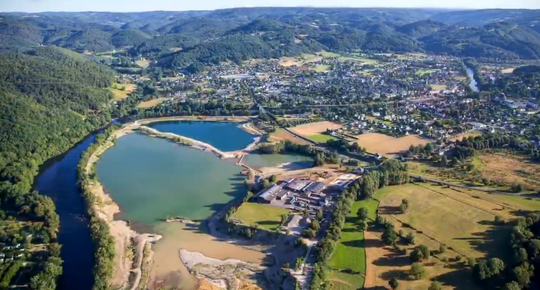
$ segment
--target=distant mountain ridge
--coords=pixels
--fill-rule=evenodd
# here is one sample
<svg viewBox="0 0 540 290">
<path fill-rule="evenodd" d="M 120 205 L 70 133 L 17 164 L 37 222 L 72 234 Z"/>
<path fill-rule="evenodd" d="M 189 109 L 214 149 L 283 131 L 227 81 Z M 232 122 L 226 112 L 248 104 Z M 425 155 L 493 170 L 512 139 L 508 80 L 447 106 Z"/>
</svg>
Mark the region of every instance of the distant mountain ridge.
<svg viewBox="0 0 540 290">
<path fill-rule="evenodd" d="M 43 45 L 54 45 L 78 51 L 103 52 L 129 47 L 128 55 L 154 58 L 162 65 L 172 67 L 186 67 L 192 65 L 206 65 L 225 60 L 239 61 L 249 58 L 295 55 L 316 50 L 345 51 L 361 50 L 379 52 L 427 52 L 453 55 L 463 57 L 476 57 L 514 59 L 540 59 L 540 10 L 506 10 L 502 9 L 454 11 L 436 9 L 324 8 L 297 7 L 293 8 L 240 8 L 211 11 L 118 13 L 107 12 L 0 13 L 0 51 L 23 51 Z"/>
</svg>

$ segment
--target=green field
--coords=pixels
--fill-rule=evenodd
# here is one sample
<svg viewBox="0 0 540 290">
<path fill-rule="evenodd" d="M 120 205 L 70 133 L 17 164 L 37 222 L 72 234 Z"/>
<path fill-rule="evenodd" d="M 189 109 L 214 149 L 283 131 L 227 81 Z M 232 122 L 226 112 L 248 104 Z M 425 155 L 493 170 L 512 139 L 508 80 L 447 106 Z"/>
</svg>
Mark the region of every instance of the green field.
<svg viewBox="0 0 540 290">
<path fill-rule="evenodd" d="M 374 221 L 376 217 L 376 212 L 379 202 L 376 198 L 379 198 L 387 192 L 384 190 L 380 190 L 374 195 L 374 199 L 358 201 L 353 204 L 351 212 L 347 218 L 342 233 L 341 239 L 337 245 L 332 257 L 329 262 L 329 266 L 334 269 L 330 274 L 330 279 L 334 285 L 331 289 L 335 290 L 348 289 L 358 289 L 364 286 L 364 276 L 356 274 L 341 273 L 334 270 L 341 270 L 350 269 L 353 271 L 364 273 L 366 272 L 366 257 L 364 245 L 364 233 L 357 230 L 357 220 L 356 213 L 360 207 L 366 207 L 369 212 L 369 218 Z"/>
<path fill-rule="evenodd" d="M 291 212 L 289 210 L 277 207 L 272 206 L 253 203 L 248 202 L 241 205 L 240 207 L 234 215 L 233 218 L 240 220 L 244 222 L 244 224 L 256 226 L 269 230 L 276 230 L 280 226 L 281 222 L 281 214 L 288 214 Z"/>
<path fill-rule="evenodd" d="M 321 134 L 316 134 L 318 135 L 313 135 L 307 136 L 307 138 L 315 142 L 320 143 L 325 143 L 330 140 L 334 141 L 338 139 L 334 137 L 329 135 Z"/>
<path fill-rule="evenodd" d="M 416 71 L 416 75 L 421 76 L 428 75 L 426 74 L 431 74 L 438 71 L 434 69 L 420 69 Z"/>
<path fill-rule="evenodd" d="M 323 51 L 324 52 L 319 53 L 324 57 L 330 57 L 328 58 L 332 57 L 330 58 L 341 57 L 339 56 L 341 55 L 336 53 Z"/>
<path fill-rule="evenodd" d="M 435 90 L 439 91 L 446 90 L 447 88 L 447 86 L 445 85 L 430 85 L 434 91 Z"/>
<path fill-rule="evenodd" d="M 319 65 L 315 67 L 315 71 L 318 72 L 324 72 L 332 70 L 330 69 L 332 68 L 328 65 Z"/>
<path fill-rule="evenodd" d="M 364 63 L 370 65 L 374 65 L 378 63 L 378 60 L 365 58 L 359 57 L 352 57 L 346 56 L 343 56 L 336 58 L 340 61 L 355 61 Z"/>
</svg>

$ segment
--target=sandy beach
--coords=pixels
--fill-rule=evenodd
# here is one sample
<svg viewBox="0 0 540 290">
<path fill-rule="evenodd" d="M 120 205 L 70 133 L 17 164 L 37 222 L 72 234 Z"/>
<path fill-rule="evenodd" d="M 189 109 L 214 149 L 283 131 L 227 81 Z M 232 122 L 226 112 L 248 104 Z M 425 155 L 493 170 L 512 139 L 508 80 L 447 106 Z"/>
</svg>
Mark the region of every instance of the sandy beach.
<svg viewBox="0 0 540 290">
<path fill-rule="evenodd" d="M 135 277 L 132 289 L 138 288 L 142 272 L 141 267 L 143 262 L 144 248 L 146 244 L 158 241 L 162 236 L 150 234 L 138 234 L 130 228 L 126 221 L 119 220 L 115 220 L 114 216 L 120 212 L 120 208 L 105 191 L 102 185 L 96 181 L 92 181 L 89 186 L 90 192 L 94 195 L 95 199 L 92 209 L 98 217 L 107 222 L 109 226 L 110 234 L 115 239 L 115 270 L 112 278 L 111 285 L 122 288 L 128 285 L 131 272 L 135 273 Z M 129 125 L 112 133 L 103 145 L 94 152 L 86 165 L 85 170 L 86 174 L 90 174 L 94 165 L 99 159 L 100 155 L 115 144 L 114 140 L 132 132 L 132 128 Z M 135 254 L 134 256 L 126 251 L 132 244 L 135 249 Z M 133 261 L 136 261 L 135 267 L 132 267 Z"/>
<path fill-rule="evenodd" d="M 188 271 L 188 267 L 182 263 L 189 261 L 188 265 L 193 267 L 193 262 L 189 257 L 203 257 L 210 256 L 209 265 L 217 264 L 212 259 L 228 259 L 232 257 L 243 259 L 234 261 L 241 262 L 245 260 L 254 264 L 248 265 L 260 265 L 264 254 L 235 245 L 220 241 L 209 235 L 200 233 L 193 236 L 194 232 L 183 229 L 173 231 L 185 236 L 179 240 L 177 236 L 173 234 L 174 239 L 168 238 L 158 244 L 155 252 L 156 246 L 151 247 L 149 257 L 145 256 L 144 250 L 147 244 L 152 244 L 162 239 L 162 235 L 148 234 L 140 234 L 131 229 L 126 221 L 115 220 L 114 216 L 120 212 L 120 208 L 106 192 L 100 182 L 94 181 L 89 185 L 89 189 L 95 197 L 95 201 L 92 207 L 97 216 L 108 223 L 110 230 L 110 235 L 115 239 L 115 271 L 110 285 L 118 288 L 139 289 L 139 283 L 146 283 L 151 289 L 164 279 L 184 287 L 183 289 L 223 289 L 226 283 L 220 276 L 219 271 L 215 273 L 214 277 L 194 277 Z M 168 117 L 131 122 L 111 134 L 104 144 L 93 153 L 86 165 L 85 170 L 87 174 L 91 173 L 95 164 L 104 152 L 115 145 L 115 140 L 142 128 L 149 134 L 170 139 L 179 139 L 195 148 L 213 153 L 223 158 L 238 158 L 242 150 L 231 152 L 223 152 L 209 144 L 183 136 L 170 133 L 164 133 L 148 127 L 140 125 L 161 121 L 177 120 L 223 121 L 238 122 L 248 121 L 246 117 L 207 117 L 203 119 L 190 117 Z M 180 259 L 180 250 L 189 250 L 197 253 L 184 259 Z M 259 131 L 244 123 L 243 129 L 255 135 L 260 135 Z M 240 285 L 246 289 L 256 289 L 255 286 L 243 280 L 239 280 Z M 251 144 L 245 150 L 252 150 L 260 140 L 260 136 L 256 136 Z M 152 264 L 152 269 L 144 269 L 144 263 Z M 170 228 L 178 227 L 179 223 L 169 223 Z M 143 281 L 142 277 L 148 277 L 148 281 Z M 132 255 L 130 248 L 136 249 Z"/>
</svg>

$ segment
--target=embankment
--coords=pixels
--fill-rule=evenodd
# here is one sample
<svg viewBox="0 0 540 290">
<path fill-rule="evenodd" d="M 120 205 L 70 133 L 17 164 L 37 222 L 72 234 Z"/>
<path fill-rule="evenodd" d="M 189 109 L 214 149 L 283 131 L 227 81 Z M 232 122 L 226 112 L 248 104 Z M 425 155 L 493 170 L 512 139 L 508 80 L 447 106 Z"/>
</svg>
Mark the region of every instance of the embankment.
<svg viewBox="0 0 540 290">
<path fill-rule="evenodd" d="M 236 151 L 230 152 L 224 152 L 207 143 L 203 142 L 187 137 L 179 135 L 172 133 L 165 133 L 149 127 L 144 126 L 140 126 L 134 129 L 141 131 L 150 136 L 154 136 L 158 137 L 172 140 L 178 143 L 185 144 L 195 148 L 200 149 L 204 151 L 208 151 L 216 155 L 221 158 L 225 159 L 232 158 L 237 158 L 240 153 Z"/>
<path fill-rule="evenodd" d="M 117 127 L 110 127 L 102 134 L 97 135 L 94 144 L 84 152 L 79 163 L 78 170 L 79 185 L 83 193 L 91 220 L 92 237 L 95 247 L 96 264 L 94 268 L 95 289 L 105 289 L 109 287 L 118 288 L 124 288 L 129 287 L 136 290 L 143 274 L 141 269 L 146 242 L 154 242 L 160 239 L 160 236 L 144 234 L 140 235 L 131 230 L 127 222 L 114 220 L 114 215 L 120 211 L 119 207 L 105 192 L 102 186 L 96 178 L 94 165 L 99 160 L 99 156 L 109 148 L 115 145 L 116 139 L 131 132 L 132 128 L 128 126 L 121 129 Z M 134 258 L 136 267 L 132 269 Z M 133 275 L 130 280 L 131 272 Z"/>
</svg>

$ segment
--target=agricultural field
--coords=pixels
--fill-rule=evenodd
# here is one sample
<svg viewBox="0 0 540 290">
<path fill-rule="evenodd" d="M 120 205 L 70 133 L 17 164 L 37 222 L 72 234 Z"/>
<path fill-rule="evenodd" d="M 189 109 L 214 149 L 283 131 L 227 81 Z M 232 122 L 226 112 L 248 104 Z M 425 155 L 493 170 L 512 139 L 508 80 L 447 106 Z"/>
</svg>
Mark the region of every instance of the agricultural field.
<svg viewBox="0 0 540 290">
<path fill-rule="evenodd" d="M 363 287 L 364 283 L 364 279 L 363 274 L 366 273 L 366 257 L 364 233 L 357 229 L 357 218 L 356 213 L 360 207 L 366 207 L 369 212 L 369 217 L 373 222 L 376 217 L 376 211 L 378 204 L 377 199 L 371 199 L 364 201 L 358 201 L 353 204 L 350 215 L 347 217 L 342 234 L 341 238 L 329 262 L 331 270 L 329 279 L 332 283 L 331 290 L 355 290 Z M 345 273 L 340 271 L 349 269 L 362 274 Z M 381 192 L 375 195 L 375 198 L 380 198 L 385 193 Z"/>
<path fill-rule="evenodd" d="M 156 106 L 165 101 L 171 99 L 169 98 L 161 97 L 159 98 L 158 98 L 146 101 L 139 103 L 137 107 L 140 108 L 151 108 Z"/>
<path fill-rule="evenodd" d="M 433 90 L 439 91 L 446 90 L 447 88 L 447 86 L 445 85 L 429 85 L 431 86 Z"/>
<path fill-rule="evenodd" d="M 450 140 L 455 142 L 456 141 L 460 141 L 465 137 L 469 138 L 470 137 L 474 137 L 482 135 L 482 132 L 478 131 L 471 131 L 473 132 L 464 133 L 457 135 L 454 136 L 450 138 Z"/>
<path fill-rule="evenodd" d="M 294 58 L 286 57 L 284 57 L 279 60 L 278 64 L 282 66 L 287 67 L 298 65 L 299 65 L 298 61 Z"/>
<path fill-rule="evenodd" d="M 371 247 L 366 246 L 367 267 L 365 288 L 387 287 L 390 278 L 398 279 L 402 289 L 427 289 L 433 280 L 443 283 L 443 289 L 475 289 L 471 280 L 470 268 L 465 265 L 468 257 L 481 258 L 497 257 L 506 258 L 510 226 L 495 225 L 493 221 L 498 216 L 508 221 L 516 218 L 520 210 L 540 210 L 540 200 L 516 196 L 506 196 L 459 188 L 450 188 L 429 183 L 420 183 L 398 186 L 390 186 L 377 192 L 379 202 L 378 213 L 395 226 L 396 231 L 403 231 L 404 236 L 411 232 L 415 233 L 415 245 L 424 244 L 432 251 L 432 257 L 424 263 L 428 276 L 419 280 L 411 280 L 408 274 L 411 264 L 408 254 L 415 246 L 406 244 L 402 241 L 398 241 L 398 248 L 382 245 L 380 238 L 382 233 L 380 229 L 372 228 L 365 233 L 366 241 L 370 240 Z M 399 212 L 399 206 L 404 198 L 409 201 L 409 207 L 404 214 Z M 439 251 L 442 244 L 447 248 L 443 253 Z"/>
<path fill-rule="evenodd" d="M 321 134 L 315 134 L 317 135 L 313 135 L 307 136 L 307 138 L 317 143 L 325 143 L 328 141 L 333 141 L 338 139 L 334 137 L 329 135 Z"/>
<path fill-rule="evenodd" d="M 431 74 L 437 72 L 437 70 L 431 69 L 420 69 L 416 71 L 416 75 L 421 76 L 428 75 L 426 74 Z"/>
<path fill-rule="evenodd" d="M 122 100 L 128 97 L 128 93 L 129 95 L 136 87 L 136 85 L 132 84 L 122 84 L 114 83 L 111 88 L 108 89 L 113 93 L 113 101 L 117 101 Z"/>
<path fill-rule="evenodd" d="M 142 60 L 138 60 L 137 59 L 136 64 L 142 68 L 146 68 L 149 67 L 150 63 L 150 61 L 146 59 L 140 59 Z"/>
<path fill-rule="evenodd" d="M 373 153 L 377 153 L 386 157 L 390 157 L 405 151 L 409 149 L 411 145 L 424 145 L 431 142 L 432 140 L 424 139 L 416 135 L 411 135 L 403 137 L 397 138 L 383 134 L 377 133 L 369 133 L 367 134 L 362 134 L 357 136 L 359 146 L 365 148 L 367 152 Z"/>
<path fill-rule="evenodd" d="M 269 230 L 276 230 L 281 224 L 281 215 L 289 215 L 290 211 L 286 209 L 267 205 L 246 202 L 242 204 L 233 217 L 234 219 L 241 220 L 244 224 L 249 225 L 255 225 L 261 228 Z"/>
<path fill-rule="evenodd" d="M 323 51 L 318 54 L 322 55 L 324 57 L 333 58 L 342 56 L 340 54 L 331 52 Z"/>
<path fill-rule="evenodd" d="M 290 133 L 285 130 L 281 128 L 270 134 L 269 141 L 274 141 L 278 142 L 284 140 L 288 140 L 301 145 L 309 145 L 309 143 L 305 140 L 299 138 Z"/>
<path fill-rule="evenodd" d="M 334 130 L 342 128 L 342 125 L 335 123 L 327 121 L 320 121 L 322 122 L 317 122 L 300 125 L 292 128 L 291 127 L 291 131 L 295 132 L 297 134 L 304 136 L 311 136 L 320 134 L 324 132 L 329 129 Z"/>
<path fill-rule="evenodd" d="M 379 61 L 378 60 L 354 56 L 341 56 L 337 58 L 338 60 L 343 62 L 348 61 L 362 62 L 363 63 L 369 65 L 375 65 L 379 63 Z"/>
<path fill-rule="evenodd" d="M 526 190 L 539 191 L 540 189 L 540 164 L 530 161 L 527 157 L 518 156 L 502 153 L 483 153 L 474 157 L 473 162 L 477 171 L 484 177 L 497 184 L 505 184 L 509 185 L 513 183 L 521 184 Z"/>
<path fill-rule="evenodd" d="M 328 65 L 318 65 L 315 67 L 315 71 L 318 72 L 326 72 L 331 70 L 331 67 Z"/>
</svg>

